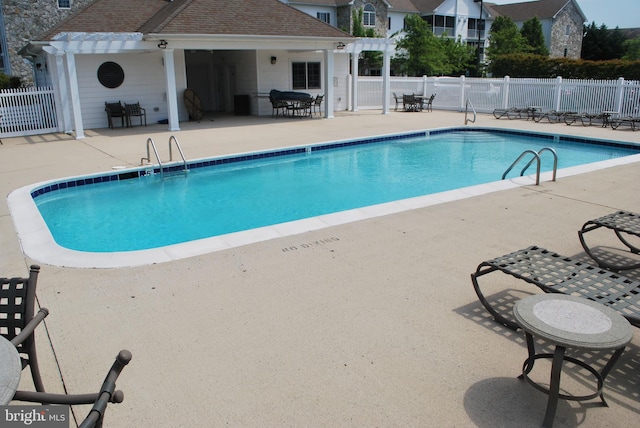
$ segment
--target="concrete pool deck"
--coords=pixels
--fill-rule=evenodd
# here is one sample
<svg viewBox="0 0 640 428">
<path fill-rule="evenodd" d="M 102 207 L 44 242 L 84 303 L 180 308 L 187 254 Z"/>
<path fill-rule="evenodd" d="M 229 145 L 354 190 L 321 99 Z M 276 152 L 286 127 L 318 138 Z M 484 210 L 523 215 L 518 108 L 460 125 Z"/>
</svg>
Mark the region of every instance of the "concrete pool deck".
<svg viewBox="0 0 640 428">
<path fill-rule="evenodd" d="M 36 338 L 46 388 L 62 392 L 62 379 L 69 392 L 90 392 L 97 388 L 120 348 L 132 350 L 133 360 L 120 377 L 117 387 L 125 392 L 125 402 L 108 407 L 105 427 L 314 426 L 540 426 L 547 397 L 517 378 L 526 355 L 525 337 L 494 324 L 474 294 L 469 275 L 482 261 L 535 243 L 568 256 L 585 258 L 576 233 L 585 221 L 619 209 L 640 212 L 640 196 L 637 191 L 640 162 L 601 170 L 421 208 L 154 265 L 115 269 L 79 269 L 42 265 L 37 300 L 51 312 Z M 39 181 L 110 170 L 114 167 L 137 165 L 146 154 L 145 141 L 151 136 L 163 154 L 170 135 L 177 136 L 188 159 L 463 124 L 464 114 L 453 112 L 416 113 L 366 111 L 337 114 L 333 120 L 299 120 L 246 117 L 217 117 L 212 121 L 181 124 L 181 132 L 168 132 L 165 125 L 108 130 L 90 130 L 81 142 L 63 134 L 3 139 L 0 175 L 3 194 Z M 608 408 L 588 403 L 560 401 L 554 426 L 633 426 L 640 413 L 640 335 L 636 335 L 605 383 Z M 475 125 L 577 135 L 620 141 L 640 142 L 640 132 L 511 120 L 480 114 Z M 26 275 L 32 260 L 24 256 L 5 200 L 0 209 L 2 276 Z M 537 290 L 497 273 L 484 281 L 489 297 L 510 304 L 513 299 Z M 587 381 L 571 369 L 563 378 L 571 393 L 580 393 Z M 601 245 L 613 245 L 610 235 L 592 233 Z M 26 371 L 21 382 L 23 390 L 34 388 Z M 548 366 L 535 364 L 541 379 L 548 377 Z M 82 418 L 89 409 L 84 405 L 75 412 Z M 598 363 L 603 359 L 591 353 L 591 361 Z"/>
</svg>

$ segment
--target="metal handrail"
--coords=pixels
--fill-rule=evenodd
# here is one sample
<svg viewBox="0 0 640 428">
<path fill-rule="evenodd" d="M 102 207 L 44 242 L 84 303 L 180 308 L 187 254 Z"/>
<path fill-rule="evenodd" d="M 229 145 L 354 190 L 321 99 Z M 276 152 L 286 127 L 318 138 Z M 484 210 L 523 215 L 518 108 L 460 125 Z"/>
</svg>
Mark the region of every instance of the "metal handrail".
<svg viewBox="0 0 640 428">
<path fill-rule="evenodd" d="M 184 154 L 180 145 L 177 139 L 172 135 L 169 139 L 169 149 L 170 161 L 174 160 L 173 159 L 172 152 L 172 146 L 171 142 L 173 141 L 175 144 L 181 156 L 183 163 L 185 172 L 186 171 L 188 170 L 187 165 L 187 163 Z"/>
<path fill-rule="evenodd" d="M 465 109 L 465 126 L 469 122 L 475 123 L 477 116 L 475 109 L 469 99 L 467 99 Z M 468 109 L 470 105 L 473 112 L 473 120 L 469 119 L 468 118 Z"/>
<path fill-rule="evenodd" d="M 529 153 L 534 155 L 536 161 L 537 160 L 536 183 L 536 185 L 539 185 L 540 177 L 540 169 L 541 165 L 539 153 L 532 150 L 526 150 L 520 154 L 520 155 L 502 175 L 502 179 L 504 180 L 506 176 L 511 170 L 525 155 Z M 533 160 L 529 162 L 531 163 L 533 161 Z"/>
<path fill-rule="evenodd" d="M 159 156 L 156 146 L 153 140 L 149 137 L 147 140 L 146 144 L 147 156 L 146 158 L 141 158 L 141 165 L 144 165 L 145 160 L 150 163 L 151 162 L 150 155 L 150 145 L 152 147 L 159 165 L 161 175 L 163 175 L 163 170 L 162 163 Z"/>
<path fill-rule="evenodd" d="M 556 177 L 558 161 L 558 157 L 556 152 L 553 148 L 549 147 L 545 147 L 540 150 L 536 153 L 539 155 L 543 152 L 545 151 L 549 151 L 553 154 L 554 160 L 553 172 L 552 181 L 556 181 Z M 534 160 L 535 159 L 531 159 L 531 160 L 522 170 L 520 176 L 523 176 L 525 172 Z"/>
</svg>

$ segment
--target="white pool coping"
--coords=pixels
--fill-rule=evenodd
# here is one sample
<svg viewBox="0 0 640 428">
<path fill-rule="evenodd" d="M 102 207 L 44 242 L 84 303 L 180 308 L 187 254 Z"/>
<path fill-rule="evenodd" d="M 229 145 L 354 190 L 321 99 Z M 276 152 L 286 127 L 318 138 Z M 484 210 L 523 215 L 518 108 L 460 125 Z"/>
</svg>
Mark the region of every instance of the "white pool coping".
<svg viewBox="0 0 640 428">
<path fill-rule="evenodd" d="M 278 224 L 207 238 L 152 249 L 121 252 L 86 252 L 67 249 L 57 244 L 39 211 L 31 195 L 32 190 L 61 181 L 57 179 L 33 184 L 17 189 L 8 195 L 8 204 L 23 252 L 29 257 L 38 262 L 56 266 L 80 268 L 114 268 L 142 266 L 173 261 L 282 237 L 294 235 L 367 219 L 383 216 L 514 188 L 535 184 L 535 175 L 530 175 L 437 193 L 349 210 Z M 640 162 L 639 154 L 557 170 L 557 179 L 617 166 Z M 552 181 L 552 172 L 541 173 L 540 182 Z"/>
</svg>

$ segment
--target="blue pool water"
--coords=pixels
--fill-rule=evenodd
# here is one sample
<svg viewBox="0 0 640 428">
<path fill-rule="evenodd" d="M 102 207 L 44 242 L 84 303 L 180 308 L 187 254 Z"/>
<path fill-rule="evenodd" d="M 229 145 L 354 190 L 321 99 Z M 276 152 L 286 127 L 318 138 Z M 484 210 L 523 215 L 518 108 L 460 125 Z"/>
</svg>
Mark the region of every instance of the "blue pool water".
<svg viewBox="0 0 640 428">
<path fill-rule="evenodd" d="M 539 138 L 506 132 L 477 131 L 434 133 L 425 136 L 360 143 L 345 143 L 287 150 L 283 153 L 251 155 L 240 158 L 197 162 L 187 173 L 148 174 L 145 170 L 112 174 L 85 180 L 63 181 L 31 192 L 35 202 L 53 237 L 60 246 L 70 249 L 91 252 L 133 251 L 154 248 L 336 212 L 500 180 L 504 171 L 524 150 L 551 147 L 556 150 L 559 160 L 558 169 L 639 153 L 638 149 L 628 145 L 606 145 L 582 143 L 561 138 Z M 550 171 L 553 165 L 553 157 L 549 152 L 542 154 L 542 171 Z M 518 176 L 525 162 L 511 170 L 510 177 Z M 536 173 L 534 165 L 526 174 Z"/>
</svg>

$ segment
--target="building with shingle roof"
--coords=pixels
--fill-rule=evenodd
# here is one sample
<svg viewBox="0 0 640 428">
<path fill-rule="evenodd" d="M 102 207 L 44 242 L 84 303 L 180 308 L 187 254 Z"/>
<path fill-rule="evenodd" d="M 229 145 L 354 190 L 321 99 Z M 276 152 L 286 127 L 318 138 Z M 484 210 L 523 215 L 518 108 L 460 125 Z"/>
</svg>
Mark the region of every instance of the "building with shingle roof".
<svg viewBox="0 0 640 428">
<path fill-rule="evenodd" d="M 312 95 L 324 95 L 325 117 L 331 117 L 335 108 L 345 109 L 349 58 L 338 49 L 355 40 L 352 36 L 277 0 L 244 0 L 240 3 L 221 0 L 95 0 L 34 40 L 21 50 L 23 55 L 45 64 L 52 77 L 52 82 L 60 92 L 60 106 L 65 132 L 74 132 L 81 138 L 84 128 L 99 128 L 108 126 L 105 102 L 139 103 L 145 108 L 150 121 L 167 121 L 171 130 L 179 130 L 179 122 L 193 118 L 182 98 L 186 88 L 196 93 L 204 111 L 263 115 L 272 114 L 268 96 L 271 89 L 300 91 Z M 247 111 L 237 112 L 239 102 Z"/>
</svg>

